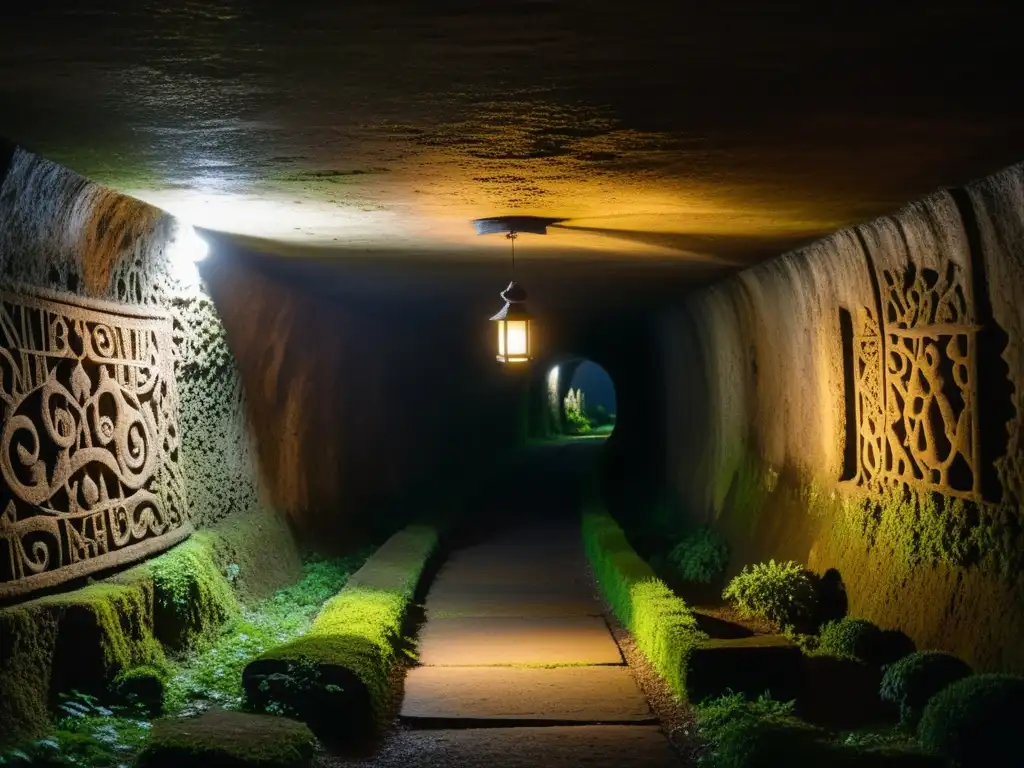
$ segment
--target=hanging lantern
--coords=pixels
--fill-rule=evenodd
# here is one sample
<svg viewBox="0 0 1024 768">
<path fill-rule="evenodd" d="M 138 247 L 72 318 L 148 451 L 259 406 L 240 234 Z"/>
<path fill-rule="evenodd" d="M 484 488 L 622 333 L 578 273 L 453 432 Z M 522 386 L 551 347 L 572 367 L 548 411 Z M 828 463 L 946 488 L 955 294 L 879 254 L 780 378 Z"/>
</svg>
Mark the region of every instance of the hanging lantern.
<svg viewBox="0 0 1024 768">
<path fill-rule="evenodd" d="M 513 229 L 505 234 L 512 244 L 512 279 L 507 287 L 500 295 L 505 301 L 505 306 L 489 319 L 497 324 L 497 352 L 496 359 L 502 364 L 520 364 L 529 362 L 533 355 L 531 339 L 531 317 L 525 306 L 527 295 L 525 290 L 515 282 L 515 241 L 517 234 Z"/>
<path fill-rule="evenodd" d="M 497 323 L 497 360 L 502 363 L 528 363 L 532 358 L 531 329 L 531 317 L 524 304 L 527 297 L 525 290 L 513 280 L 500 295 L 506 302 L 503 308 L 489 319 Z"/>
</svg>

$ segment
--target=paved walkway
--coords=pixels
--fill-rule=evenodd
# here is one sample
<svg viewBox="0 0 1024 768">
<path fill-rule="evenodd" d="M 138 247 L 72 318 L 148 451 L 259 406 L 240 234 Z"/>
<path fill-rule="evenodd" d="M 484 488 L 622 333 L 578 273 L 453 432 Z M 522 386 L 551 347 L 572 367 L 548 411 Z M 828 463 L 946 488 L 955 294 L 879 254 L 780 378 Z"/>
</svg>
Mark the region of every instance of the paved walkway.
<svg viewBox="0 0 1024 768">
<path fill-rule="evenodd" d="M 407 675 L 401 716 L 408 726 L 398 745 L 409 766 L 590 766 L 594 768 L 680 765 L 628 670 L 591 591 L 578 523 L 555 521 L 528 524 L 454 551 L 437 576 L 426 601 L 427 620 L 419 636 L 420 665 Z"/>
</svg>

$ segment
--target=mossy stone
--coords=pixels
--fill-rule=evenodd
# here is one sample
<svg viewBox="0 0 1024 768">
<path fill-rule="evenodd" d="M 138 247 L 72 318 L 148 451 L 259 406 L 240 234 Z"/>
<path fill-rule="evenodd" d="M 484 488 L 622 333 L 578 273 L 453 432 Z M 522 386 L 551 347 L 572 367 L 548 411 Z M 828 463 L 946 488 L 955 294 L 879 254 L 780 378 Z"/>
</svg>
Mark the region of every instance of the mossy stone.
<svg viewBox="0 0 1024 768">
<path fill-rule="evenodd" d="M 246 667 L 242 676 L 248 702 L 260 710 L 275 704 L 306 721 L 320 737 L 343 740 L 381 725 L 390 700 L 390 674 L 396 659 L 396 648 L 402 639 L 402 625 L 422 575 L 439 539 L 434 527 L 412 525 L 391 537 L 349 580 L 345 588 L 325 604 L 306 635 L 267 652 Z"/>
<path fill-rule="evenodd" d="M 138 665 L 164 663 L 163 650 L 153 636 L 152 611 L 153 594 L 152 583 L 137 574 L 133 577 L 123 576 L 121 583 L 96 583 L 76 591 L 44 597 L 0 610 L 0 724 L 0 745 L 43 736 L 49 727 L 50 710 L 60 692 L 73 690 L 102 693 L 118 674 Z"/>
<path fill-rule="evenodd" d="M 695 617 L 687 604 L 656 576 L 650 566 L 639 557 L 628 541 L 624 532 L 610 514 L 602 511 L 584 513 L 582 528 L 585 549 L 601 590 L 616 616 L 632 633 L 640 649 L 677 695 L 685 697 L 689 662 L 693 650 L 708 637 L 699 630 Z"/>
<path fill-rule="evenodd" d="M 195 768 L 303 768 L 311 763 L 315 747 L 315 738 L 307 726 L 301 722 L 273 716 L 249 714 L 213 709 L 194 719 L 168 718 L 154 722 L 151 739 L 135 761 L 138 768 L 178 768 L 186 765 Z"/>
<path fill-rule="evenodd" d="M 154 621 L 156 637 L 167 647 L 176 650 L 188 650 L 199 646 L 220 628 L 222 624 L 240 614 L 240 605 L 224 574 L 219 568 L 215 552 L 215 534 L 200 532 L 144 566 L 152 576 L 154 587 Z"/>
<path fill-rule="evenodd" d="M 169 669 L 163 666 L 153 665 L 144 665 L 124 671 L 117 676 L 111 686 L 111 692 L 125 705 L 139 705 L 151 716 L 156 716 L 162 713 L 164 705 L 165 686 L 170 674 Z"/>
</svg>

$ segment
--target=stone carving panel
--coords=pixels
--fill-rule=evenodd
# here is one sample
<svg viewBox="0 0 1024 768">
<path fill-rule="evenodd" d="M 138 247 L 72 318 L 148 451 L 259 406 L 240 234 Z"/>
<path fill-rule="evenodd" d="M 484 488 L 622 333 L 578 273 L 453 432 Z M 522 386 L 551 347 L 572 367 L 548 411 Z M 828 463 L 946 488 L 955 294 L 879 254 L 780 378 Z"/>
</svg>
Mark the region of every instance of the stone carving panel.
<svg viewBox="0 0 1024 768">
<path fill-rule="evenodd" d="M 178 402 L 173 371 L 172 325 L 170 318 L 153 310 L 18 294 L 0 290 L 0 537 L 0 598 L 20 595 L 136 559 L 174 544 L 191 532 L 179 460 Z"/>
<path fill-rule="evenodd" d="M 961 270 L 951 262 L 940 271 L 909 266 L 903 273 L 883 269 L 880 276 L 879 319 L 867 308 L 858 309 L 854 349 L 854 378 L 857 420 L 857 482 L 878 489 L 902 484 L 980 501 L 981 493 L 975 362 L 978 328 L 972 321 Z"/>
</svg>

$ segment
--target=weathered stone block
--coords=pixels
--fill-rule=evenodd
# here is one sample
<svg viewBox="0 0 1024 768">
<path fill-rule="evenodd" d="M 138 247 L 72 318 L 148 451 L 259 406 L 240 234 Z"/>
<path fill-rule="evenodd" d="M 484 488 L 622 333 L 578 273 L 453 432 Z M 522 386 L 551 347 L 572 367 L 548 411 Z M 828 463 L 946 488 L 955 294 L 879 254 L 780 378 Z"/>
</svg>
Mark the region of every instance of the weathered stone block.
<svg viewBox="0 0 1024 768">
<path fill-rule="evenodd" d="M 794 700 L 800 690 L 802 675 L 802 654 L 799 648 L 782 636 L 772 635 L 707 641 L 692 649 L 687 667 L 685 685 L 687 696 L 694 702 L 732 692 L 758 696 L 768 691 L 774 699 Z"/>
</svg>

